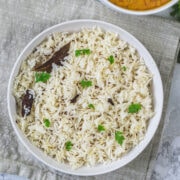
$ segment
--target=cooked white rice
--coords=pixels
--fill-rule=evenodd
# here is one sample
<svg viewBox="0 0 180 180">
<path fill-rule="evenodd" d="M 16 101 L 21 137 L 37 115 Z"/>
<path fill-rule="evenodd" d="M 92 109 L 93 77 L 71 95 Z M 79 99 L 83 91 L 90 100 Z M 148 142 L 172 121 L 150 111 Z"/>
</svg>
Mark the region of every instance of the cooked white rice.
<svg viewBox="0 0 180 180">
<path fill-rule="evenodd" d="M 135 48 L 122 40 L 115 34 L 110 32 L 106 32 L 99 28 L 93 28 L 91 29 L 83 29 L 79 32 L 73 33 L 55 33 L 45 39 L 29 56 L 22 64 L 18 75 L 14 81 L 14 93 L 17 103 L 17 122 L 20 128 L 31 142 L 38 147 L 49 156 L 53 157 L 57 162 L 68 163 L 73 168 L 78 168 L 85 165 L 92 166 L 99 163 L 105 163 L 116 160 L 136 146 L 144 138 L 147 128 L 149 119 L 153 116 L 152 97 L 150 86 L 152 80 L 152 76 L 141 58 Z M 35 83 L 35 72 L 33 69 L 36 64 L 45 62 L 58 50 L 69 42 L 71 42 L 69 54 L 65 59 L 63 66 L 53 65 L 50 79 L 46 83 L 40 82 Z M 30 115 L 22 117 L 21 110 L 22 98 L 27 89 L 31 89 L 34 93 L 35 98 Z M 128 112 L 128 107 L 133 103 L 139 103 L 143 106 L 140 111 L 132 114 Z M 125 139 L 121 146 L 115 139 L 115 131 L 121 131 Z M 75 56 L 75 50 L 80 49 L 88 49 L 92 52 L 89 55 Z M 79 82 L 85 79 L 92 81 L 92 86 L 87 88 L 82 88 Z M 71 150 L 67 151 L 64 144 L 68 141 L 71 141 L 73 145 Z M 76 94 L 80 94 L 76 103 L 69 102 Z M 105 131 L 99 132 L 97 128 L 99 124 L 105 126 Z M 50 119 L 50 127 L 44 126 L 44 119 Z M 108 61 L 108 57 L 114 55 L 114 63 L 112 64 Z M 108 102 L 108 97 L 113 100 L 114 106 Z M 88 104 L 93 104 L 95 109 L 89 108 Z M 122 69 L 125 65 L 126 70 Z"/>
</svg>

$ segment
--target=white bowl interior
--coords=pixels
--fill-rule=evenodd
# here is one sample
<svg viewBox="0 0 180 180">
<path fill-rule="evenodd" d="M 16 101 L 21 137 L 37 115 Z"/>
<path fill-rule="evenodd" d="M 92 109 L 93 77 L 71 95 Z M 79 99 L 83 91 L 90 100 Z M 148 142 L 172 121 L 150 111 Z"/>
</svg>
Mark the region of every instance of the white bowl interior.
<svg viewBox="0 0 180 180">
<path fill-rule="evenodd" d="M 172 0 L 165 4 L 157 8 L 148 10 L 141 11 L 131 10 L 126 9 L 118 6 L 112 3 L 108 0 L 99 0 L 108 7 L 119 12 L 122 12 L 127 14 L 138 15 L 146 15 L 155 14 L 160 12 L 166 9 L 167 9 L 172 6 L 179 1 L 177 0 Z"/>
<path fill-rule="evenodd" d="M 160 121 L 163 105 L 163 90 L 161 78 L 159 72 L 155 63 L 153 59 L 149 53 L 143 45 L 134 37 L 124 30 L 114 25 L 100 21 L 90 20 L 75 20 L 56 25 L 44 31 L 34 38 L 25 48 L 18 58 L 13 68 L 9 82 L 7 99 L 8 101 L 8 109 L 11 122 L 16 133 L 19 138 L 26 148 L 38 159 L 47 165 L 59 171 L 71 174 L 84 176 L 101 174 L 109 172 L 119 168 L 125 165 L 131 161 L 136 157 L 143 151 L 150 141 L 154 135 Z M 22 132 L 17 125 L 15 121 L 16 113 L 16 105 L 15 100 L 12 94 L 12 89 L 14 77 L 17 75 L 22 61 L 26 59 L 26 58 L 32 51 L 42 40 L 53 32 L 64 32 L 62 31 L 70 32 L 79 31 L 83 27 L 91 28 L 97 26 L 107 31 L 115 32 L 120 35 L 120 38 L 132 45 L 136 48 L 145 61 L 145 63 L 153 75 L 153 84 L 152 89 L 154 97 L 154 106 L 155 116 L 150 120 L 146 135 L 143 141 L 142 141 L 133 149 L 126 155 L 120 159 L 111 163 L 104 165 L 101 164 L 94 167 L 83 167 L 79 169 L 75 170 L 71 169 L 69 165 L 58 163 L 54 160 L 46 155 L 39 149 L 32 145 Z"/>
</svg>

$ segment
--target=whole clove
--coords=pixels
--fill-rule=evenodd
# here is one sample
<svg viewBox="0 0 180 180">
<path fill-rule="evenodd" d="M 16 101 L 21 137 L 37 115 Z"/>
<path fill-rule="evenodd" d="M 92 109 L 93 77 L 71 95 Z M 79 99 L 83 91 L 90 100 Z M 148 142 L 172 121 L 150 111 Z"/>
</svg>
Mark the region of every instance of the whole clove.
<svg viewBox="0 0 180 180">
<path fill-rule="evenodd" d="M 114 103 L 111 98 L 108 98 L 108 102 L 112 105 L 114 106 Z"/>
<path fill-rule="evenodd" d="M 77 100 L 77 98 L 81 95 L 77 94 L 74 98 L 70 100 L 71 103 L 75 103 Z"/>
<path fill-rule="evenodd" d="M 52 65 L 53 63 L 57 65 L 63 66 L 62 61 L 63 63 L 64 59 L 68 54 L 68 52 L 70 48 L 70 41 L 69 43 L 63 46 L 59 51 L 55 52 L 53 56 L 47 61 L 43 64 L 36 66 L 35 66 L 34 70 L 37 71 L 45 71 L 49 73 L 52 71 Z"/>
</svg>

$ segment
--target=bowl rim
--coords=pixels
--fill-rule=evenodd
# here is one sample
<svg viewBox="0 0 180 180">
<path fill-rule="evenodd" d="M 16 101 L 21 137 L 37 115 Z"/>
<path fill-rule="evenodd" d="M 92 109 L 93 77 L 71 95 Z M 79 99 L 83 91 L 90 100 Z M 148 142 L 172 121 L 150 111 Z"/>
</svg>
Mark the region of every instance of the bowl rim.
<svg viewBox="0 0 180 180">
<path fill-rule="evenodd" d="M 123 8 L 112 3 L 108 0 L 98 0 L 108 7 L 119 12 L 121 12 L 127 14 L 136 15 L 140 16 L 147 15 L 155 14 L 165 10 L 172 6 L 179 1 L 177 0 L 171 0 L 165 4 L 161 6 L 154 9 L 147 10 L 141 11 L 131 10 Z"/>
<path fill-rule="evenodd" d="M 21 142 L 31 154 L 35 157 L 41 162 L 42 162 L 53 169 L 67 174 L 82 176 L 93 176 L 107 173 L 115 170 L 120 168 L 124 166 L 136 158 L 145 149 L 152 139 L 155 134 L 156 131 L 160 122 L 163 108 L 163 99 L 164 101 L 163 87 L 161 77 L 158 69 L 156 64 L 151 55 L 142 43 L 136 38 L 128 32 L 120 27 L 103 21 L 88 19 L 82 19 L 78 20 L 74 20 L 68 21 L 58 24 L 57 24 L 46 29 L 33 38 L 25 47 L 18 57 L 13 67 L 8 84 L 7 96 L 7 100 L 8 112 L 12 126 L 16 133 L 16 134 Z M 26 52 L 35 41 L 39 40 L 39 44 L 41 42 L 40 40 L 43 36 L 43 39 L 53 32 L 56 32 L 52 30 L 65 25 L 73 24 L 72 23 L 92 23 L 100 24 L 102 24 L 99 26 L 107 26 L 112 27 L 119 30 L 124 33 L 131 38 L 142 47 L 145 52 L 147 53 L 148 57 L 152 60 L 151 65 L 152 63 L 154 67 L 157 72 L 157 74 L 160 90 L 159 88 L 160 94 L 160 102 L 158 105 L 160 108 L 159 112 L 156 119 L 156 122 L 154 122 L 155 126 L 151 131 L 150 136 L 145 137 L 143 138 L 147 140 L 142 142 L 144 143 L 143 144 L 139 143 L 135 148 L 137 148 L 135 153 L 134 154 L 128 153 L 125 155 L 125 160 L 119 165 L 116 164 L 115 166 L 109 166 L 104 170 L 100 172 L 87 172 L 85 173 L 77 171 L 72 171 L 69 169 L 64 170 L 59 168 L 52 164 L 48 162 L 48 160 L 41 157 L 39 157 L 39 153 L 32 148 L 30 147 L 28 138 L 26 138 L 24 134 L 22 136 L 22 130 L 20 130 L 15 121 L 15 117 L 12 116 L 11 102 L 10 102 L 12 94 L 12 87 L 11 87 L 14 80 L 14 74 L 18 64 L 19 63 L 26 59 L 22 59 L 23 54 Z M 126 157 L 129 154 L 130 158 L 126 158 Z M 123 160 L 124 156 L 122 156 Z M 49 33 L 48 35 L 46 34 Z"/>
</svg>

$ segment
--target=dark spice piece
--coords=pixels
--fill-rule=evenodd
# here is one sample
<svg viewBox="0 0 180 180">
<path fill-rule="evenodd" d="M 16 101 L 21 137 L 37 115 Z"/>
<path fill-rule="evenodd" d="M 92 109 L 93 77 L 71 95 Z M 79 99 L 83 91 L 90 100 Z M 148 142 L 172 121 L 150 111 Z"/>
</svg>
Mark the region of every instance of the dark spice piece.
<svg viewBox="0 0 180 180">
<path fill-rule="evenodd" d="M 74 98 L 70 100 L 71 103 L 75 103 L 76 102 L 78 97 L 79 97 L 79 94 L 77 94 Z"/>
<path fill-rule="evenodd" d="M 108 98 L 108 102 L 112 105 L 114 106 L 114 103 L 111 98 Z"/>
<path fill-rule="evenodd" d="M 22 99 L 22 114 L 23 118 L 26 114 L 27 117 L 31 112 L 31 110 L 33 102 L 34 96 L 33 98 L 32 90 L 26 90 L 26 93 Z"/>
<path fill-rule="evenodd" d="M 69 43 L 63 46 L 59 51 L 55 52 L 53 56 L 47 61 L 43 64 L 38 66 L 35 66 L 34 70 L 37 71 L 45 71 L 49 73 L 51 72 L 52 68 L 52 64 L 55 63 L 57 65 L 63 66 L 62 62 L 64 61 L 64 56 L 65 58 L 68 54 L 68 53 L 70 46 L 70 41 Z"/>
</svg>

